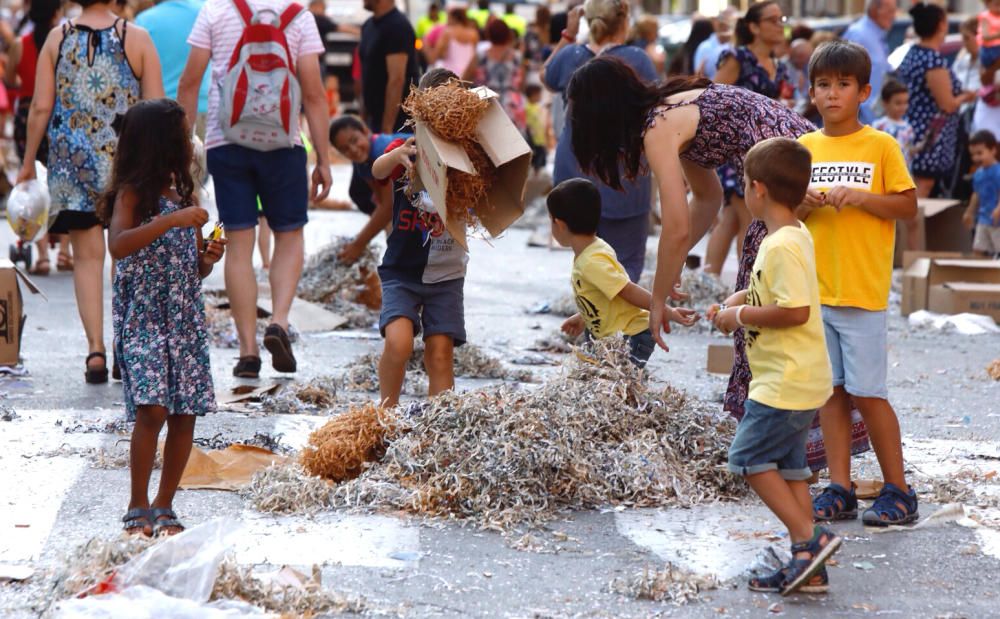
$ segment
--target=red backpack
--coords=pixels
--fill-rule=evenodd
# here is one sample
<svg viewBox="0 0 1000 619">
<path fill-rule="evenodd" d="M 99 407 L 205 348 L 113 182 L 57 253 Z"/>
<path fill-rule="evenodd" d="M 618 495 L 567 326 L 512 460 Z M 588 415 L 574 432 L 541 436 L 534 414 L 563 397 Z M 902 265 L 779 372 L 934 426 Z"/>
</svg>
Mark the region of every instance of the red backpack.
<svg viewBox="0 0 1000 619">
<path fill-rule="evenodd" d="M 298 131 L 298 119 L 301 102 L 301 92 L 292 56 L 285 35 L 285 29 L 305 9 L 297 4 L 290 4 L 280 15 L 271 8 L 253 12 L 245 0 L 231 0 L 246 26 L 235 48 L 224 78 L 220 86 L 220 123 L 226 140 L 255 150 L 264 151 L 293 147 Z"/>
</svg>

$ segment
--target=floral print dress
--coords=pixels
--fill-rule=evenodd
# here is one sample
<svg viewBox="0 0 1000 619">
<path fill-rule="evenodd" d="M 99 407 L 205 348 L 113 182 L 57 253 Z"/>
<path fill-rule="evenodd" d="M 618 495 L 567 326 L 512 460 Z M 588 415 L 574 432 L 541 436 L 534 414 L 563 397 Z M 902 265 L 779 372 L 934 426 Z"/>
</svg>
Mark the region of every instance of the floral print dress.
<svg viewBox="0 0 1000 619">
<path fill-rule="evenodd" d="M 148 246 L 116 262 L 114 281 L 113 316 L 115 352 L 121 368 L 127 418 L 134 422 L 137 406 L 158 405 L 165 407 L 170 415 L 202 415 L 215 410 L 215 396 L 211 374 L 196 232 L 194 228 L 172 228 Z M 180 206 L 162 196 L 158 218 L 178 210 Z"/>
<path fill-rule="evenodd" d="M 112 27 L 96 30 L 72 22 L 65 25 L 55 71 L 55 99 L 49 127 L 48 182 L 53 207 L 62 210 L 93 213 L 108 179 L 117 140 L 113 122 L 140 98 L 139 82 L 127 60 L 124 48 L 127 24 L 118 19 Z"/>
</svg>

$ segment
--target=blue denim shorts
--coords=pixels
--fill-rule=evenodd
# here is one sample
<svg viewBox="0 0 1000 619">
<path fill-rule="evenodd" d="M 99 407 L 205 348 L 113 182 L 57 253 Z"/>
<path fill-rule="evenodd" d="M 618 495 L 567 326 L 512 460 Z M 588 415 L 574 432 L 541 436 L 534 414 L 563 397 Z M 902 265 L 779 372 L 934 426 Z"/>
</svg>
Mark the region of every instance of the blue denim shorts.
<svg viewBox="0 0 1000 619">
<path fill-rule="evenodd" d="M 739 424 L 729 451 L 728 468 L 731 472 L 746 476 L 776 469 L 785 480 L 801 481 L 809 479 L 813 474 L 808 465 L 806 448 L 809 429 L 818 410 L 792 411 L 777 409 L 749 399 L 744 404 L 745 413 Z"/>
<path fill-rule="evenodd" d="M 988 67 L 992 65 L 1000 59 L 1000 46 L 993 45 L 995 46 L 980 46 L 979 50 L 981 66 L 984 67 Z"/>
<path fill-rule="evenodd" d="M 431 284 L 395 279 L 382 279 L 382 307 L 379 322 L 380 334 L 385 338 L 385 330 L 388 324 L 399 318 L 408 318 L 413 324 L 415 336 L 423 332 L 424 338 L 435 335 L 448 335 L 452 337 L 456 347 L 465 343 L 467 338 L 464 321 L 464 278 L 460 278 Z"/>
<path fill-rule="evenodd" d="M 307 223 L 308 195 L 307 159 L 304 148 L 300 146 L 264 152 L 253 150 L 239 145 L 228 144 L 207 150 L 207 166 L 213 180 L 216 202 L 220 217 L 226 229 L 232 231 L 255 228 L 260 215 L 257 201 L 259 196 L 263 213 L 271 229 L 276 232 L 287 232 L 300 229 Z"/>
<path fill-rule="evenodd" d="M 646 330 L 631 336 L 626 337 L 629 344 L 631 361 L 642 369 L 647 363 L 649 358 L 656 348 L 656 344 L 650 329 Z"/>
<path fill-rule="evenodd" d="M 823 305 L 821 309 L 827 346 L 832 368 L 833 387 L 843 386 L 850 395 L 858 397 L 888 399 L 887 380 L 887 316 L 885 311 L 871 311 L 850 307 L 839 307 Z"/>
</svg>

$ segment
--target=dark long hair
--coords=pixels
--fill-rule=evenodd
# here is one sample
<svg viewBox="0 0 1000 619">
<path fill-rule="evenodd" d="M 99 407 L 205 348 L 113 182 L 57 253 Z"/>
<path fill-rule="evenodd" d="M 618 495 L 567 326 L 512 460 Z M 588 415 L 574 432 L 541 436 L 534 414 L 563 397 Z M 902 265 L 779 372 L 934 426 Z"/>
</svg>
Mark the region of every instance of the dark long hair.
<svg viewBox="0 0 1000 619">
<path fill-rule="evenodd" d="M 691 75 L 695 72 L 694 61 L 695 54 L 699 45 L 710 37 L 714 33 L 714 28 L 710 20 L 704 19 L 697 19 L 692 22 L 692 28 L 688 39 L 674 57 L 668 70 L 668 75 Z"/>
<path fill-rule="evenodd" d="M 750 28 L 750 24 L 759 24 L 764 10 L 770 6 L 778 4 L 775 0 L 766 0 L 752 4 L 749 8 L 745 15 L 737 20 L 735 27 L 735 34 L 737 45 L 742 46 L 750 45 L 754 42 L 755 38 Z"/>
<path fill-rule="evenodd" d="M 622 176 L 631 181 L 640 174 L 643 164 L 643 136 L 649 111 L 674 94 L 708 87 L 712 81 L 703 78 L 683 77 L 672 78 L 662 83 L 648 83 L 643 81 L 630 66 L 617 58 L 605 55 L 592 59 L 574 72 L 566 91 L 569 103 L 568 116 L 572 131 L 572 148 L 582 170 L 597 177 L 610 187 L 618 190 L 622 189 Z"/>
<path fill-rule="evenodd" d="M 99 214 L 105 222 L 110 222 L 117 194 L 126 189 L 138 193 L 139 200 L 136 210 L 137 220 L 142 221 L 159 213 L 159 199 L 165 189 L 173 184 L 184 206 L 193 204 L 194 183 L 190 171 L 193 155 L 190 132 L 183 108 L 173 99 L 141 100 L 127 112 L 122 122 L 108 186 L 99 204 Z"/>
<path fill-rule="evenodd" d="M 28 16 L 33 24 L 32 38 L 34 42 L 36 51 L 40 53 L 48 34 L 52 28 L 55 16 L 61 8 L 62 4 L 62 0 L 33 0 L 29 9 Z"/>
</svg>

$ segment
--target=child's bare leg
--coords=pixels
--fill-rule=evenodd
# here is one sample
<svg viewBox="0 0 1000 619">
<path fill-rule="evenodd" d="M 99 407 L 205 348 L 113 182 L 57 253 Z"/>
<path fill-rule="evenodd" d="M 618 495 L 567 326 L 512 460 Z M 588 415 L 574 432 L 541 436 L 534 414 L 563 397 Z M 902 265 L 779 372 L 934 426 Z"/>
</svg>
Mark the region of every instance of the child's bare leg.
<svg viewBox="0 0 1000 619">
<path fill-rule="evenodd" d="M 454 387 L 454 339 L 449 335 L 432 335 L 425 338 L 424 365 L 429 377 L 429 396 L 433 396 Z"/>
<path fill-rule="evenodd" d="M 820 410 L 819 417 L 827 458 L 831 482 L 848 489 L 851 487 L 850 448 L 852 437 L 851 399 L 842 386 L 834 387 L 834 393 L 824 406 Z"/>
<path fill-rule="evenodd" d="M 785 480 L 794 495 L 797 502 L 802 510 L 809 515 L 811 521 L 813 518 L 813 507 L 812 498 L 809 490 L 810 480 L 799 481 L 795 480 Z"/>
<path fill-rule="evenodd" d="M 803 497 L 799 496 L 801 490 L 797 486 L 804 488 L 808 497 L 808 491 L 804 482 L 794 482 L 798 485 L 794 488 L 790 482 L 783 479 L 777 470 L 770 470 L 745 477 L 752 489 L 787 528 L 793 543 L 805 542 L 812 539 L 814 526 L 810 499 L 807 509 L 801 502 Z"/>
<path fill-rule="evenodd" d="M 158 406 L 141 406 L 137 408 L 136 420 L 131 438 L 129 459 L 130 465 L 131 495 L 128 508 L 149 508 L 148 488 L 156 454 L 159 433 L 167 417 L 167 412 L 165 408 Z M 149 535 L 153 532 L 150 529 L 143 532 Z"/>
<path fill-rule="evenodd" d="M 905 479 L 904 467 L 901 444 L 901 433 L 898 419 L 893 408 L 887 400 L 879 398 L 868 398 L 854 397 L 855 401 L 868 429 L 872 445 L 879 462 L 884 481 L 900 488 L 905 492 L 910 491 Z"/>
<path fill-rule="evenodd" d="M 383 406 L 390 407 L 397 405 L 401 391 L 405 373 L 406 365 L 413 351 L 414 328 L 410 319 L 401 317 L 394 320 L 385 327 L 385 340 L 383 352 L 379 364 L 380 399 Z"/>
</svg>

